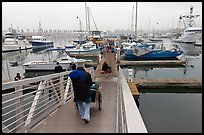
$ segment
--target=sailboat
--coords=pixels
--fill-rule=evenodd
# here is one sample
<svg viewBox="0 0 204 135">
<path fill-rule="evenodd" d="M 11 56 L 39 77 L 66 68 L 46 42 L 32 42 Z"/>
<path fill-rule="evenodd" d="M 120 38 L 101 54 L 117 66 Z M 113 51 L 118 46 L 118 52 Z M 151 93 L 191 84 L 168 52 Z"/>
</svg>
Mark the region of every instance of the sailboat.
<svg viewBox="0 0 204 135">
<path fill-rule="evenodd" d="M 174 49 L 169 50 L 159 49 L 154 49 L 154 47 L 150 47 L 150 44 L 146 44 L 146 46 L 141 45 L 139 46 L 137 42 L 134 44 L 133 44 L 134 42 L 130 44 L 132 46 L 128 48 L 124 51 L 124 55 L 122 55 L 122 59 L 127 60 L 172 60 L 177 59 L 177 57 L 183 53 L 182 51 Z M 135 30 L 136 32 L 137 24 L 137 1 L 136 3 L 136 13 Z M 135 31 L 135 41 L 136 39 L 137 31 L 136 33 Z"/>
<path fill-rule="evenodd" d="M 82 36 L 81 21 L 79 18 L 80 17 L 76 17 L 79 19 L 80 31 L 81 35 L 80 33 L 79 41 L 78 45 L 74 48 L 66 48 L 65 51 L 69 56 L 95 56 L 99 55 L 100 51 L 99 45 L 93 43 L 93 41 L 89 40 L 86 41 L 88 42 L 82 43 Z M 90 24 L 88 24 L 89 28 L 89 32 L 87 33 L 90 33 Z M 85 4 L 85 8 L 87 11 L 86 2 Z M 86 14 L 86 20 L 87 18 L 87 12 Z"/>
</svg>

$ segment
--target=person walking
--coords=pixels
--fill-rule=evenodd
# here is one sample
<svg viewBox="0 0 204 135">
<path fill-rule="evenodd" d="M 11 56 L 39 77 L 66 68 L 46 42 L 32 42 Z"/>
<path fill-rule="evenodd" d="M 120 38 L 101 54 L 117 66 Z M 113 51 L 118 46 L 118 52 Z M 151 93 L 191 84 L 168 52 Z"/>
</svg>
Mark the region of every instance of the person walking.
<svg viewBox="0 0 204 135">
<path fill-rule="evenodd" d="M 80 116 L 85 122 L 85 123 L 89 123 L 90 119 L 90 115 L 91 97 L 91 91 L 90 89 L 93 83 L 92 81 L 91 74 L 87 72 L 84 68 L 84 64 L 83 61 L 78 61 L 78 62 L 76 66 L 78 67 L 70 73 L 69 76 L 71 79 L 73 85 L 74 95 L 74 102 L 76 102 Z M 83 104 L 85 101 L 85 109 Z"/>
<path fill-rule="evenodd" d="M 105 60 L 102 66 L 101 74 L 105 74 L 105 77 L 108 78 L 107 74 L 111 71 L 108 70 L 111 70 L 110 66 L 108 65 L 106 61 Z"/>
</svg>

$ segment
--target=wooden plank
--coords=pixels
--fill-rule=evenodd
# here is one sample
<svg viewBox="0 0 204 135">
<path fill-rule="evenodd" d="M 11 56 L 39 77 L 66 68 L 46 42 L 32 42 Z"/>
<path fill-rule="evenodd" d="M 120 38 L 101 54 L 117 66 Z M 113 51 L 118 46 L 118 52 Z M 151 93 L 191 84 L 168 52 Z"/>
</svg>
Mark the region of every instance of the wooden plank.
<svg viewBox="0 0 204 135">
<path fill-rule="evenodd" d="M 186 86 L 190 87 L 193 86 L 198 87 L 202 87 L 202 80 L 197 79 L 193 78 L 151 78 L 143 79 L 137 78 L 133 78 L 133 83 L 139 83 L 140 86 L 146 87 L 161 86 Z"/>
<path fill-rule="evenodd" d="M 128 84 L 130 89 L 133 96 L 139 96 L 139 93 L 135 83 L 129 82 Z"/>
</svg>

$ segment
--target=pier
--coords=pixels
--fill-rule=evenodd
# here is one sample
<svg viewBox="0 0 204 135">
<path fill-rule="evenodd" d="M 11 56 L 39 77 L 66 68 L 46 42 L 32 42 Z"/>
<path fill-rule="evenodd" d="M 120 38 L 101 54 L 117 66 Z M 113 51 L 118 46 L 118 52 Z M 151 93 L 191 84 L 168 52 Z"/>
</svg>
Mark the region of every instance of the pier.
<svg viewBox="0 0 204 135">
<path fill-rule="evenodd" d="M 73 91 L 70 78 L 67 76 L 70 72 L 70 71 L 42 76 L 11 82 L 2 83 L 2 91 L 5 91 L 9 89 L 13 89 L 15 90 L 9 93 L 2 94 L 2 132 L 11 133 L 148 133 L 145 124 L 137 107 L 135 97 L 139 97 L 140 92 L 137 87 L 153 87 L 178 86 L 182 85 L 183 86 L 201 88 L 202 86 L 202 80 L 184 79 L 169 79 L 165 78 L 157 79 L 147 79 L 137 78 L 130 81 L 126 79 L 120 67 L 116 61 L 114 55 L 110 53 L 105 55 L 98 63 L 96 70 L 90 70 L 93 81 L 99 84 L 102 97 L 102 110 L 99 109 L 97 102 L 91 102 L 91 115 L 90 122 L 87 124 L 81 119 L 78 112 L 75 108 L 75 103 L 73 100 Z M 111 66 L 112 72 L 108 74 L 108 78 L 100 73 L 104 60 Z M 22 93 L 27 89 L 33 89 L 28 93 Z M 10 106 L 13 110 L 7 111 Z M 49 96 L 51 92 L 51 98 Z"/>
<path fill-rule="evenodd" d="M 120 68 L 117 70 L 116 62 L 114 58 L 113 54 L 107 54 L 99 63 L 95 71 L 90 71 L 95 82 L 99 84 L 102 97 L 102 108 L 100 111 L 97 105 L 94 101 L 91 105 L 91 118 L 89 123 L 87 124 L 81 119 L 78 112 L 75 108 L 75 104 L 73 101 L 73 92 L 69 77 L 66 76 L 70 71 L 31 78 L 13 82 L 9 82 L 2 84 L 2 90 L 4 91 L 11 88 L 15 88 L 15 91 L 2 95 L 2 132 L 15 133 L 146 133 L 148 132 L 141 116 L 125 78 Z M 112 73 L 109 74 L 107 79 L 100 73 L 102 65 L 105 59 L 112 69 Z M 37 88 L 32 92 L 23 95 L 23 90 L 28 89 L 26 86 L 31 83 L 37 84 L 31 87 Z M 7 112 L 6 109 L 10 106 L 8 102 L 11 102 L 14 111 Z M 49 90 L 51 90 L 52 95 L 49 101 Z M 56 90 L 60 88 L 61 98 Z M 28 97 L 32 97 L 29 101 L 25 101 Z M 58 78 L 58 83 L 54 80 Z M 9 123 L 12 118 L 13 122 Z M 64 86 L 66 86 L 64 90 Z"/>
</svg>

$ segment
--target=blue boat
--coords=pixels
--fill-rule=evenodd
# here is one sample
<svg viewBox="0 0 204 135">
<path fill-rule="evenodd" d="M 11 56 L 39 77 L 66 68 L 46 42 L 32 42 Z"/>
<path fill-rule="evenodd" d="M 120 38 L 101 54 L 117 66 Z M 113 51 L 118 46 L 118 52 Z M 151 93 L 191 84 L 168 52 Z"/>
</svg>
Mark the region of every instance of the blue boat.
<svg viewBox="0 0 204 135">
<path fill-rule="evenodd" d="M 43 36 L 32 36 L 32 41 L 31 41 L 33 49 L 33 52 L 37 52 L 42 50 L 54 47 L 54 42 L 50 40 L 45 40 L 47 39 Z"/>
<path fill-rule="evenodd" d="M 122 59 L 127 60 L 174 60 L 178 59 L 177 57 L 182 54 L 183 54 L 183 52 L 179 50 L 174 49 L 168 50 L 157 49 L 153 49 L 137 47 L 138 48 L 133 48 L 125 51 L 124 56 L 123 54 Z"/>
</svg>

